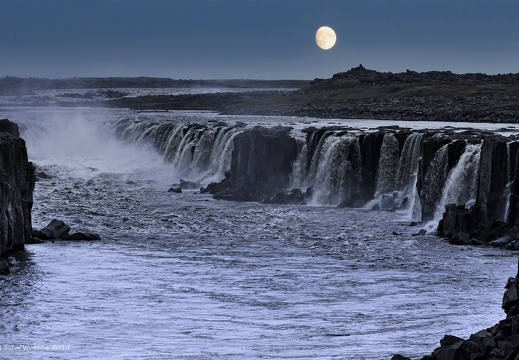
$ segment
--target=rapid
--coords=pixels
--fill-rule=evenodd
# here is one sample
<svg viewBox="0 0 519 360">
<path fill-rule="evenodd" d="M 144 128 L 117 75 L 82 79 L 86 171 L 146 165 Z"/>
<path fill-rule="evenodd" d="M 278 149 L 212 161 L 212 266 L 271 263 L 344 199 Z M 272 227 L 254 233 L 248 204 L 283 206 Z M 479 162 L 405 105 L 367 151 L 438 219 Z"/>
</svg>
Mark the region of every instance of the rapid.
<svg viewBox="0 0 519 360">
<path fill-rule="evenodd" d="M 296 130 L 306 126 L 328 125 L 334 121 L 305 118 L 223 116 L 208 112 L 159 112 L 137 113 L 124 109 L 33 107 L 0 107 L 0 117 L 19 123 L 32 162 L 50 178 L 37 181 L 32 225 L 38 230 L 54 218 L 62 219 L 73 228 L 87 228 L 102 235 L 98 242 L 49 242 L 27 246 L 26 259 L 16 259 L 11 276 L 0 278 L 0 357 L 8 359 L 120 359 L 388 359 L 397 352 L 416 359 L 431 352 L 445 333 L 465 337 L 502 319 L 501 298 L 506 279 L 514 274 L 517 260 L 513 252 L 498 249 L 452 245 L 433 235 L 414 236 L 420 228 L 409 226 L 413 210 L 375 211 L 364 208 L 337 208 L 333 192 L 321 192 L 319 200 L 307 206 L 260 204 L 216 200 L 193 189 L 179 194 L 167 193 L 168 188 L 181 179 L 200 181 L 202 185 L 222 178 L 229 161 L 233 136 L 243 127 L 289 125 Z M 180 149 L 197 152 L 189 141 L 201 136 L 191 124 L 204 124 L 214 129 L 213 136 L 220 136 L 218 152 L 196 153 L 197 163 L 186 162 Z M 316 182 L 332 187 L 333 178 L 322 176 L 327 163 L 321 162 L 292 182 L 307 185 Z M 175 151 L 152 140 L 160 127 L 173 140 L 175 131 L 182 135 Z M 335 148 L 351 142 L 348 138 L 345 143 L 322 143 L 322 151 L 330 162 Z M 393 165 L 406 179 L 413 176 L 408 164 Z M 401 183 L 392 185 L 412 197 L 412 190 Z M 228 130 L 217 130 L 220 123 L 237 124 Z M 475 146 L 466 153 L 466 161 L 477 153 Z M 376 122 L 362 122 L 362 127 L 376 126 Z"/>
</svg>

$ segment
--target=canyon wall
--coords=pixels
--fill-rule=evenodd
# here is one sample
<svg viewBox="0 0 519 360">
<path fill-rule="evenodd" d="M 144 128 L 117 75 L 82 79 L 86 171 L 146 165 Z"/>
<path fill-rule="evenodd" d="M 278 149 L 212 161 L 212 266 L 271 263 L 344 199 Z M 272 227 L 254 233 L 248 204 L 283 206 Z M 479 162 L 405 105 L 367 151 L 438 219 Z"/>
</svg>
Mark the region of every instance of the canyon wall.
<svg viewBox="0 0 519 360">
<path fill-rule="evenodd" d="M 368 132 L 352 129 L 328 128 L 306 129 L 306 138 L 300 142 L 296 152 L 287 137 L 268 136 L 257 130 L 246 130 L 235 138 L 231 162 L 240 166 L 231 166 L 228 176 L 220 185 L 208 187 L 217 197 L 238 200 L 263 200 L 267 202 L 296 203 L 301 202 L 392 211 L 399 210 L 407 211 L 410 220 L 435 227 L 439 222 L 438 234 L 453 239 L 453 243 L 488 243 L 501 238 L 508 233 L 510 237 L 504 245 L 511 246 L 514 239 L 519 240 L 517 234 L 509 233 L 518 218 L 519 210 L 518 141 L 514 138 L 484 131 L 468 130 L 423 130 L 417 131 L 387 127 Z M 250 187 L 242 184 L 254 184 L 255 193 L 253 197 L 242 193 L 243 188 L 250 194 Z M 295 188 L 305 197 L 293 196 Z M 276 191 L 286 194 L 273 196 Z"/>
<path fill-rule="evenodd" d="M 33 193 L 35 182 L 33 163 L 29 163 L 25 141 L 19 137 L 19 131 L 17 125 L 5 119 L 0 121 L 0 254 L 13 250 L 23 249 L 25 243 L 29 242 L 32 236 L 31 210 L 33 201 Z"/>
<path fill-rule="evenodd" d="M 301 203 L 405 212 L 410 221 L 420 223 L 429 231 L 435 231 L 438 224 L 438 234 L 450 238 L 455 243 L 488 243 L 509 235 L 505 245 L 512 248 L 511 239 L 519 240 L 519 227 L 513 232 L 514 223 L 519 219 L 519 140 L 516 135 L 507 136 L 488 131 L 467 129 L 414 130 L 390 126 L 367 130 L 342 127 L 309 128 L 299 131 L 285 127 L 247 127 L 243 124 L 230 125 L 223 123 L 191 124 L 161 123 L 152 121 L 121 120 L 112 129 L 119 138 L 132 142 L 151 143 L 184 178 L 208 186 L 201 190 L 214 194 L 215 198 L 244 201 L 263 201 L 273 203 Z"/>
</svg>

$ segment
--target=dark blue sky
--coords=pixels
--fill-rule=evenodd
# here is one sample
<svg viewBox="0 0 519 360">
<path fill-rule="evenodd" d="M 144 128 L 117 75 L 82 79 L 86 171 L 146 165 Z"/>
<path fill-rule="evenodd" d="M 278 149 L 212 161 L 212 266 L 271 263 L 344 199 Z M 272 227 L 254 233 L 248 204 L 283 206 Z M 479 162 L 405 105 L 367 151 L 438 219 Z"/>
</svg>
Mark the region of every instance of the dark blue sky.
<svg viewBox="0 0 519 360">
<path fill-rule="evenodd" d="M 457 73 L 472 72 L 499 73 L 519 72 L 519 1 L 513 0 L 0 0 L 0 76 L 24 76 L 61 78 L 77 76 L 156 76 L 187 79 L 213 79 L 236 78 L 263 79 L 312 79 L 318 77 L 328 77 L 362 63 L 365 67 L 381 71 L 401 72 L 407 69 L 420 71 L 435 70 L 450 70 Z M 319 50 L 314 41 L 315 30 L 323 24 L 334 28 L 338 38 L 336 46 L 329 51 Z"/>
</svg>

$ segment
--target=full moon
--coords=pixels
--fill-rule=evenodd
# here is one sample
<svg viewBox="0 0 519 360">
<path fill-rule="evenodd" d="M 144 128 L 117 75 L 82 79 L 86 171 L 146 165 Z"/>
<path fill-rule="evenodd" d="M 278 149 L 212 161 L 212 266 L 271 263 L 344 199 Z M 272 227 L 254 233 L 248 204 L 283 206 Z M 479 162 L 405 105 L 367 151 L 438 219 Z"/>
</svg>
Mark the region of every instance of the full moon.
<svg viewBox="0 0 519 360">
<path fill-rule="evenodd" d="M 316 35 L 316 42 L 319 47 L 324 50 L 326 50 L 330 49 L 335 45 L 337 37 L 333 29 L 324 25 L 317 30 Z"/>
</svg>

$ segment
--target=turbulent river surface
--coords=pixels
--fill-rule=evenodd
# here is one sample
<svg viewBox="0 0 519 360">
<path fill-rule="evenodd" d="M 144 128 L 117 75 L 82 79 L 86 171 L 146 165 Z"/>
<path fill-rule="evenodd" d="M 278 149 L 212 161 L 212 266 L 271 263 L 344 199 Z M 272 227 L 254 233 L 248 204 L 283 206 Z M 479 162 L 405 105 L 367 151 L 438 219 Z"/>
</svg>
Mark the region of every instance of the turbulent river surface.
<svg viewBox="0 0 519 360">
<path fill-rule="evenodd" d="M 295 118 L 228 117 L 206 112 L 133 113 L 124 109 L 4 107 L 0 107 L 0 116 L 19 123 L 32 161 L 51 178 L 37 181 L 32 225 L 38 230 L 54 218 L 64 219 L 73 229 L 86 228 L 101 234 L 102 240 L 95 242 L 49 242 L 27 246 L 26 259 L 16 259 L 11 276 L 0 278 L 0 358 L 11 359 L 322 359 L 388 359 L 397 352 L 416 359 L 431 352 L 445 333 L 466 337 L 497 322 L 505 315 L 500 308 L 504 284 L 516 271 L 517 262 L 515 253 L 492 248 L 456 247 L 433 235 L 413 236 L 421 228 L 409 226 L 409 213 L 339 208 L 327 205 L 297 206 L 220 201 L 194 190 L 178 194 L 166 192 L 185 172 L 143 141 L 117 141 L 111 130 L 119 120 L 190 123 L 244 122 L 246 127 L 258 124 L 327 125 L 376 126 L 376 122 Z M 419 122 L 406 125 L 420 128 Z M 428 123 L 428 127 L 445 125 Z"/>
</svg>

